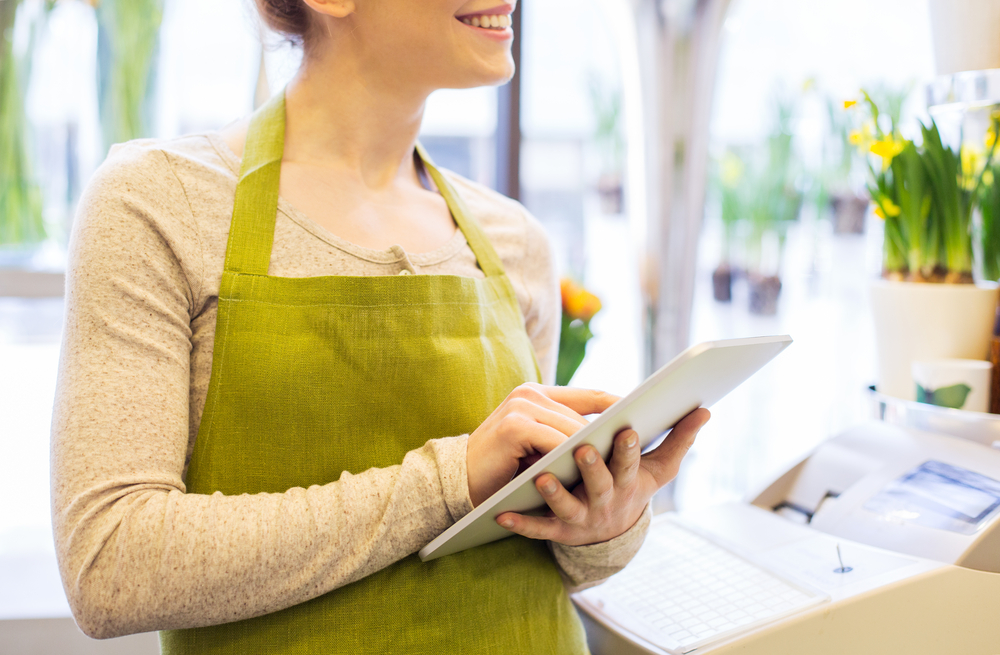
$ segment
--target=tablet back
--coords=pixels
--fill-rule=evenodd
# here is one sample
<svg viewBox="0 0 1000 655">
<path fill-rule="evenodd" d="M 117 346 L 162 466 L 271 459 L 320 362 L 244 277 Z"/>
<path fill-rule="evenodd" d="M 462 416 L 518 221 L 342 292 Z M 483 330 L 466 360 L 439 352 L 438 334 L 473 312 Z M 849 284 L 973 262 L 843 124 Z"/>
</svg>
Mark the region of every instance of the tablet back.
<svg viewBox="0 0 1000 655">
<path fill-rule="evenodd" d="M 495 518 L 504 512 L 545 514 L 547 507 L 533 481 L 545 471 L 556 475 L 567 489 L 571 489 L 582 479 L 572 454 L 580 445 L 593 445 L 607 462 L 610 458 L 614 436 L 627 426 L 635 430 L 644 449 L 651 446 L 682 418 L 698 407 L 710 407 L 771 360 L 792 342 L 788 335 L 707 342 L 690 347 L 648 378 L 628 395 L 617 402 L 590 423 L 519 475 L 479 506 L 448 529 L 419 552 L 421 559 L 426 561 L 510 536 L 510 532 L 496 524 Z"/>
</svg>

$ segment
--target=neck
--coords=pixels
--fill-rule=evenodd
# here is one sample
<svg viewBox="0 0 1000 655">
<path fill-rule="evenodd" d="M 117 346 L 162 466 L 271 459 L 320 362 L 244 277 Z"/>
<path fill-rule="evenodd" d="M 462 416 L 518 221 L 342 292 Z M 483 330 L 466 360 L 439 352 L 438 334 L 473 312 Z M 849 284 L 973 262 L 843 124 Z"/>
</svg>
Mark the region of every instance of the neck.
<svg viewBox="0 0 1000 655">
<path fill-rule="evenodd" d="M 412 155 L 419 131 L 428 92 L 405 88 L 398 80 L 383 80 L 380 75 L 365 70 L 353 53 L 332 53 L 307 57 L 286 90 L 286 112 L 285 161 L 318 168 L 333 169 L 356 176 L 370 189 L 383 188 L 401 179 L 419 183 Z"/>
</svg>

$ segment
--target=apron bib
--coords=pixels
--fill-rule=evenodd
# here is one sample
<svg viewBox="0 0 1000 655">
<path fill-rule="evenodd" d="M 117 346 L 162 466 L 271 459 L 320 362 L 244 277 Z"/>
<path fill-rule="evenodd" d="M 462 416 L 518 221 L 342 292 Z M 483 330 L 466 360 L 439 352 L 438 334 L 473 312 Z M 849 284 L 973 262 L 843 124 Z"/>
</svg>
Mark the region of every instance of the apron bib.
<svg viewBox="0 0 1000 655">
<path fill-rule="evenodd" d="M 518 384 L 539 380 L 538 368 L 513 289 L 492 246 L 449 182 L 419 153 L 486 275 L 485 279 L 440 275 L 287 278 L 267 276 L 274 232 L 285 123 L 284 92 L 255 112 L 249 129 L 236 195 L 220 291 L 210 387 L 186 481 L 188 493 L 209 494 L 278 493 L 336 481 L 344 470 L 356 475 L 370 468 L 400 464 L 406 452 L 421 447 L 428 439 L 472 433 Z M 305 655 L 397 653 L 497 653 L 510 654 L 587 653 L 584 631 L 545 542 L 515 536 L 424 564 L 415 553 L 367 577 L 306 602 L 269 615 L 223 625 L 160 632 L 162 652 L 168 655 Z"/>
</svg>

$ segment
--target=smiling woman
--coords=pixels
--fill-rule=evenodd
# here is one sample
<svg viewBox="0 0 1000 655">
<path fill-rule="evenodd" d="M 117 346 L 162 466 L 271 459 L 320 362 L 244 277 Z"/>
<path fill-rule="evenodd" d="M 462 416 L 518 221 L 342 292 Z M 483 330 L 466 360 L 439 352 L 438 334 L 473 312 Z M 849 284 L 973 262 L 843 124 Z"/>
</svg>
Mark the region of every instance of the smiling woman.
<svg viewBox="0 0 1000 655">
<path fill-rule="evenodd" d="M 640 458 L 624 430 L 609 464 L 585 446 L 576 452 L 584 483 L 569 491 L 547 474 L 535 481 L 550 507 L 548 516 L 501 515 L 513 538 L 423 564 L 416 552 L 504 485 L 525 462 L 553 449 L 617 399 L 603 392 L 553 387 L 560 316 L 559 292 L 547 237 L 536 220 L 515 202 L 433 164 L 416 142 L 428 95 L 437 89 L 499 84 L 512 76 L 510 5 L 452 0 L 259 0 L 264 19 L 304 45 L 304 61 L 292 81 L 251 116 L 218 130 L 167 140 L 144 140 L 115 146 L 84 194 L 74 227 L 67 278 L 66 324 L 53 422 L 53 524 L 62 579 L 77 623 L 94 638 L 160 629 L 164 654 L 396 653 L 435 652 L 586 653 L 585 635 L 565 588 L 593 584 L 620 570 L 636 553 L 649 524 L 649 498 L 664 484 L 706 416 L 697 413 L 674 430 L 661 448 Z"/>
</svg>

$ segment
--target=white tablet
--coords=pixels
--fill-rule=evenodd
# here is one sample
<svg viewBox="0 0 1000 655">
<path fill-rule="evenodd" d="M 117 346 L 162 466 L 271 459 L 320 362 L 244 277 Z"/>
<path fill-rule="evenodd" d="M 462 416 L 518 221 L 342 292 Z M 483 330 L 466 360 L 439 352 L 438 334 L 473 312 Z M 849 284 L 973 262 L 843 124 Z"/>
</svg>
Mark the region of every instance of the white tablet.
<svg viewBox="0 0 1000 655">
<path fill-rule="evenodd" d="M 769 362 L 793 341 L 788 335 L 707 342 L 690 347 L 648 378 L 629 394 L 618 401 L 560 445 L 545 455 L 468 514 L 419 551 L 420 559 L 427 561 L 514 535 L 496 523 L 495 518 L 505 512 L 544 514 L 548 507 L 533 483 L 543 473 L 552 473 L 570 490 L 582 479 L 573 456 L 574 451 L 583 444 L 593 445 L 607 462 L 610 458 L 615 435 L 628 426 L 636 431 L 643 450 L 651 446 L 681 419 L 696 408 L 711 406 Z"/>
</svg>

